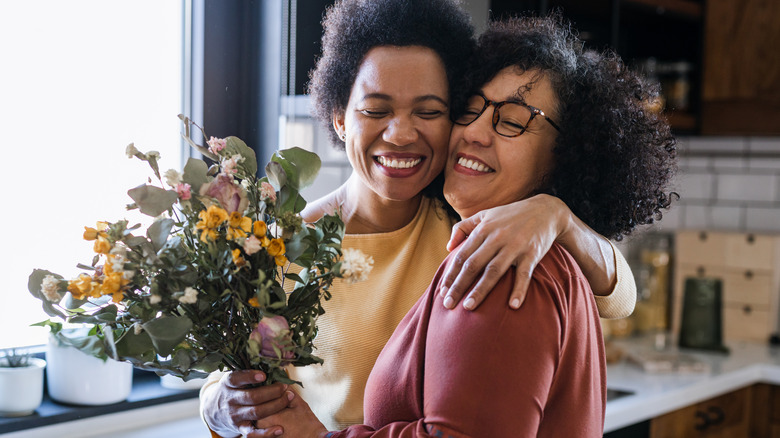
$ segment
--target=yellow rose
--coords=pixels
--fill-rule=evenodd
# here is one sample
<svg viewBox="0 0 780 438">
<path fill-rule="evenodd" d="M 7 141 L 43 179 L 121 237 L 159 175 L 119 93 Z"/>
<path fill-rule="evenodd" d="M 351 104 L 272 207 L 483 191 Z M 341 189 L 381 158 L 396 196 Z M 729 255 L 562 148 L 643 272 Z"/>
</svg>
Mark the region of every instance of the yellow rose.
<svg viewBox="0 0 780 438">
<path fill-rule="evenodd" d="M 107 228 L 108 224 L 105 222 L 96 222 L 96 228 L 87 227 L 85 226 L 85 230 L 83 236 L 84 239 L 89 241 L 94 240 L 100 236 L 106 237 L 105 229 Z"/>
<path fill-rule="evenodd" d="M 287 258 L 283 255 L 277 255 L 279 256 L 275 256 L 274 260 L 277 266 L 284 266 L 287 262 Z"/>
<path fill-rule="evenodd" d="M 267 230 L 267 226 L 265 222 L 263 221 L 255 221 L 253 225 L 253 233 L 254 235 L 262 240 L 262 238 L 266 237 Z"/>
<path fill-rule="evenodd" d="M 285 246 L 283 240 L 280 238 L 271 239 L 269 244 L 267 247 L 267 251 L 273 258 L 280 255 L 284 255 L 285 251 Z"/>
<path fill-rule="evenodd" d="M 233 240 L 242 237 L 246 237 L 247 233 L 251 231 L 252 227 L 252 222 L 250 218 L 244 216 L 238 212 L 232 212 L 228 220 L 228 228 L 226 236 L 227 240 Z"/>
<path fill-rule="evenodd" d="M 240 249 L 234 249 L 231 254 L 235 265 L 240 268 L 246 265 L 246 260 L 241 256 L 241 252 Z"/>
<path fill-rule="evenodd" d="M 248 302 L 252 307 L 260 307 L 259 301 L 257 297 L 253 297 L 249 299 Z"/>
<path fill-rule="evenodd" d="M 200 211 L 199 214 L 200 221 L 196 225 L 196 229 L 202 231 L 200 238 L 201 241 L 208 242 L 209 239 L 214 240 L 217 238 L 217 230 L 228 218 L 228 213 L 223 209 L 215 205 L 210 205 L 207 210 Z"/>
<path fill-rule="evenodd" d="M 109 241 L 104 237 L 98 236 L 94 244 L 93 248 L 95 253 L 104 254 L 108 254 L 111 249 L 111 245 Z"/>
</svg>

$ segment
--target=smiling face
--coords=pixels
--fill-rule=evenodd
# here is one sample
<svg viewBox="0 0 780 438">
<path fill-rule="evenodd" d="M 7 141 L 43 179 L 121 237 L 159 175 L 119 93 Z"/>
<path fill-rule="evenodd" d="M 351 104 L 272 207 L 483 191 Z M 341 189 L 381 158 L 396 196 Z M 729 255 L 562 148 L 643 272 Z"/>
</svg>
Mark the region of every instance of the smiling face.
<svg viewBox="0 0 780 438">
<path fill-rule="evenodd" d="M 366 190 L 357 196 L 374 196 L 395 201 L 407 201 L 416 197 L 442 170 L 447 158 L 447 147 L 450 131 L 448 85 L 444 64 L 434 50 L 418 46 L 401 47 L 381 46 L 370 50 L 361 64 L 344 114 L 334 117 L 334 127 L 339 134 L 345 134 L 347 157 Z"/>
<path fill-rule="evenodd" d="M 482 210 L 511 203 L 531 196 L 541 187 L 544 177 L 553 169 L 554 163 L 553 149 L 557 134 L 555 128 L 540 116 L 536 117 L 529 123 L 525 132 L 517 137 L 503 137 L 494 130 L 492 122 L 494 107 L 490 105 L 478 119 L 466 126 L 455 125 L 452 130 L 448 160 L 445 170 L 444 194 L 447 200 L 463 219 Z M 509 67 L 500 71 L 495 78 L 482 87 L 481 92 L 487 99 L 495 102 L 508 101 L 520 101 L 542 110 L 553 120 L 557 120 L 558 102 L 547 76 L 536 71 L 530 71 L 519 74 L 515 68 Z"/>
</svg>

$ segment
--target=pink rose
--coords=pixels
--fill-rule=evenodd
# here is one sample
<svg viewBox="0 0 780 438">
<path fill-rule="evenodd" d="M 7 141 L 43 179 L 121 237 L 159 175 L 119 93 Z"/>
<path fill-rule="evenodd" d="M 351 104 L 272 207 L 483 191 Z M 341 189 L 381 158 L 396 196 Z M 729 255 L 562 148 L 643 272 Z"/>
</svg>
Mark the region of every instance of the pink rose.
<svg viewBox="0 0 780 438">
<path fill-rule="evenodd" d="M 176 185 L 175 189 L 180 199 L 184 201 L 192 199 L 191 198 L 191 188 L 190 184 L 184 183 L 180 183 Z"/>
<path fill-rule="evenodd" d="M 260 196 L 264 199 L 268 199 L 272 202 L 276 202 L 276 192 L 274 188 L 270 183 L 266 182 L 262 182 L 261 187 Z"/>
<path fill-rule="evenodd" d="M 229 213 L 237 211 L 241 213 L 247 208 L 249 202 L 245 190 L 238 184 L 236 184 L 231 176 L 223 174 L 219 174 L 215 179 L 208 183 L 201 185 L 200 194 L 204 196 L 208 196 L 216 199 L 222 207 Z"/>
<path fill-rule="evenodd" d="M 271 317 L 263 317 L 256 327 L 250 335 L 250 339 L 258 343 L 261 347 L 260 354 L 267 357 L 277 357 L 274 346 L 282 353 L 281 359 L 293 359 L 294 355 L 292 351 L 284 351 L 284 347 L 291 345 L 291 341 L 289 325 L 286 319 L 281 316 L 273 316 Z"/>
</svg>

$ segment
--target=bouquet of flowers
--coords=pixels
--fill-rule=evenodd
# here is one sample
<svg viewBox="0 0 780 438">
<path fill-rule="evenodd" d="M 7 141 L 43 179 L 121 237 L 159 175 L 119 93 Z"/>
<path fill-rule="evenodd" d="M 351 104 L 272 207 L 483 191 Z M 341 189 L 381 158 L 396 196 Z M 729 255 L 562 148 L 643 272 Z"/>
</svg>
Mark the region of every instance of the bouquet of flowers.
<svg viewBox="0 0 780 438">
<path fill-rule="evenodd" d="M 345 227 L 338 215 L 326 215 L 313 224 L 304 224 L 299 214 L 307 204 L 298 192 L 313 182 L 321 164 L 317 155 L 298 148 L 278 151 L 265 168 L 267 177 L 258 178 L 255 152 L 237 137 L 207 140 L 208 147 L 197 145 L 190 136 L 191 126 L 198 126 L 180 114 L 185 127 L 184 139 L 216 164 L 210 166 L 203 160 L 190 158 L 181 173 L 173 169 L 160 174 L 157 152 L 140 153 L 132 144 L 127 147 L 127 156 L 147 162 L 158 184 L 144 184 L 127 191 L 134 202 L 127 207 L 156 218 L 146 230 L 127 221 L 97 222 L 96 227 L 85 227 L 84 238 L 92 243 L 96 254 L 89 265 L 78 264 L 84 272 L 72 279 L 38 268 L 30 275 L 29 289 L 50 316 L 69 323 L 87 324 L 89 332 L 75 337 L 62 335 L 60 322 L 44 321 L 60 341 L 95 356 L 131 362 L 137 367 L 188 379 L 202 377 L 215 370 L 260 369 L 268 374 L 267 385 L 276 381 L 293 383 L 284 371 L 286 365 L 302 366 L 323 361 L 313 354 L 317 317 L 323 313 L 322 300 L 330 299 L 329 287 L 337 276 L 351 282 L 360 279 L 371 267 L 364 255 L 340 249 Z"/>
</svg>

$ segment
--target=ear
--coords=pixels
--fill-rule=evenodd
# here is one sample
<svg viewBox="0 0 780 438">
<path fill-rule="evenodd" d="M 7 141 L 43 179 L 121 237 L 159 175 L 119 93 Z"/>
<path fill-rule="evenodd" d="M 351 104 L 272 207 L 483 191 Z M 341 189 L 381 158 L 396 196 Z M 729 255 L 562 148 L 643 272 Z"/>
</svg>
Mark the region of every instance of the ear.
<svg viewBox="0 0 780 438">
<path fill-rule="evenodd" d="M 333 127 L 338 137 L 344 140 L 346 131 L 345 130 L 345 118 L 343 113 L 334 112 L 332 119 L 333 123 Z"/>
</svg>

